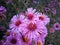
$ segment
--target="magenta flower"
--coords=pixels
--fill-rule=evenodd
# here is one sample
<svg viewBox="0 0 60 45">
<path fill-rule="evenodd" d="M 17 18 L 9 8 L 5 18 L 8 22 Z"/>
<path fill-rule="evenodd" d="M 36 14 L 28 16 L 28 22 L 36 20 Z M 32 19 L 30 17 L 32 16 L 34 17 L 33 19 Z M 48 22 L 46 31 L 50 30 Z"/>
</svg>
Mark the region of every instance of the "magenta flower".
<svg viewBox="0 0 60 45">
<path fill-rule="evenodd" d="M 6 11 L 7 11 L 5 7 L 1 6 L 0 7 L 0 13 L 6 13 Z"/>
<path fill-rule="evenodd" d="M 56 22 L 53 26 L 55 30 L 60 30 L 60 26 L 59 22 Z"/>
<path fill-rule="evenodd" d="M 49 10 L 50 11 L 51 10 L 47 7 L 45 7 L 46 14 Z"/>
<path fill-rule="evenodd" d="M 24 23 L 20 29 L 19 27 L 20 32 L 24 35 L 27 36 L 31 41 L 33 37 L 35 40 L 37 37 L 41 37 L 45 38 L 47 34 L 47 30 L 45 26 L 44 26 L 42 22 L 37 22 L 39 23 L 35 22 L 28 22 L 30 23 L 26 22 L 28 23 Z"/>
<path fill-rule="evenodd" d="M 18 31 L 14 30 L 8 30 L 6 33 L 5 38 L 6 36 L 6 41 L 2 44 L 9 45 L 21 45 L 21 38 L 20 40 L 21 36 L 21 35 Z"/>
<path fill-rule="evenodd" d="M 29 45 L 30 43 L 30 42 L 27 37 L 23 36 L 19 31 L 13 30 L 8 30 L 6 33 L 7 39 L 6 37 L 7 40 L 5 42 L 6 45 Z M 28 44 L 28 42 L 29 42 L 29 43 Z"/>
<path fill-rule="evenodd" d="M 39 18 L 39 22 L 43 22 L 44 24 L 45 25 L 49 23 L 50 22 L 50 18 L 48 18 L 48 16 L 44 14 L 40 13 L 36 13 L 37 15 L 38 20 Z"/>
<path fill-rule="evenodd" d="M 7 37 L 6 45 L 21 45 L 21 43 L 19 39 L 19 38 L 11 36 Z"/>
<path fill-rule="evenodd" d="M 39 12 L 36 12 L 36 9 L 30 8 L 27 9 L 26 13 L 25 13 L 26 15 L 24 16 L 24 14 L 23 13 L 21 13 L 12 17 L 12 18 L 9 24 L 9 27 L 10 29 L 8 29 L 8 31 L 6 32 L 6 35 L 5 35 L 7 40 L 3 44 L 6 44 L 6 45 L 44 45 L 44 42 L 45 42 L 45 38 L 47 36 L 48 33 L 47 32 L 46 24 L 48 24 L 50 22 L 50 18 L 48 18 L 48 16 L 45 15 L 46 15 Z M 32 42 L 34 40 L 34 42 Z M 34 43 L 34 42 L 36 42 Z"/>
<path fill-rule="evenodd" d="M 17 28 L 22 24 L 24 19 L 24 15 L 21 14 L 17 15 L 13 16 L 13 17 L 10 22 L 9 27 L 12 28 Z"/>
<path fill-rule="evenodd" d="M 37 19 L 35 13 L 36 9 L 30 8 L 28 8 L 26 12 L 26 15 L 25 22 L 37 21 Z"/>
</svg>

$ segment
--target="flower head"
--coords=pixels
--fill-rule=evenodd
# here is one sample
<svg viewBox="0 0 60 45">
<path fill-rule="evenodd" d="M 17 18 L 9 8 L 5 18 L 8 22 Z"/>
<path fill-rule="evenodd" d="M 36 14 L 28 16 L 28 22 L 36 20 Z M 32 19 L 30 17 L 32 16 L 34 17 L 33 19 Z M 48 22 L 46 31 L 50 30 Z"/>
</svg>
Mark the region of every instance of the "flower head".
<svg viewBox="0 0 60 45">
<path fill-rule="evenodd" d="M 6 8 L 2 6 L 0 6 L 0 13 L 6 13 Z"/>
<path fill-rule="evenodd" d="M 44 25 L 48 24 L 50 22 L 50 18 L 48 18 L 48 16 L 44 14 L 40 13 L 36 13 L 37 17 L 39 20 L 39 21 L 44 23 Z"/>
<path fill-rule="evenodd" d="M 56 22 L 53 26 L 54 29 L 56 30 L 60 30 L 60 26 L 59 22 Z"/>
<path fill-rule="evenodd" d="M 46 23 L 47 25 L 50 21 L 50 18 L 49 18 L 44 14 L 38 12 L 34 12 L 36 11 L 36 9 L 30 8 L 28 8 L 25 14 L 26 14 L 26 18 L 23 13 L 22 15 L 21 13 L 17 15 L 13 16 L 9 24 L 9 26 L 10 30 L 7 31 L 5 36 L 6 36 L 7 41 L 6 39 L 5 44 L 8 45 L 34 45 L 34 43 L 37 45 L 44 45 L 45 40 L 45 36 L 46 37 L 48 33 L 47 32 Z M 35 42 L 31 43 L 33 39 L 35 40 L 33 41 Z"/>
<path fill-rule="evenodd" d="M 26 36 L 27 36 L 31 41 L 33 37 L 35 39 L 40 36 L 44 38 L 45 38 L 47 34 L 47 30 L 45 26 L 44 26 L 42 22 L 37 22 L 39 23 L 35 22 L 31 22 L 27 23 L 23 24 L 24 25 L 20 28 L 19 29 L 22 34 Z"/>
<path fill-rule="evenodd" d="M 21 36 L 20 33 L 18 31 L 14 30 L 8 30 L 5 36 L 6 36 L 6 39 L 5 44 L 8 45 L 21 45 L 21 38 L 20 40 Z"/>
<path fill-rule="evenodd" d="M 24 19 L 24 15 L 21 14 L 17 15 L 13 16 L 13 17 L 10 22 L 9 27 L 12 28 L 17 28 L 22 24 Z"/>
</svg>

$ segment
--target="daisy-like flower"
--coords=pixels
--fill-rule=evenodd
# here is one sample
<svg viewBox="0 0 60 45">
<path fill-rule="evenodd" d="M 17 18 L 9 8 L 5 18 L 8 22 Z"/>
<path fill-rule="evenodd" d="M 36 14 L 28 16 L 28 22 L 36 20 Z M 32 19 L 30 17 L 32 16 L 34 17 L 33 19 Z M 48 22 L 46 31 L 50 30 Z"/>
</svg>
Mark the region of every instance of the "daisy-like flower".
<svg viewBox="0 0 60 45">
<path fill-rule="evenodd" d="M 35 15 L 36 9 L 30 8 L 28 8 L 25 14 L 26 16 L 25 21 L 23 22 L 27 23 L 25 22 L 37 21 L 39 19 L 35 18 L 38 16 Z"/>
<path fill-rule="evenodd" d="M 21 38 L 20 40 L 21 36 L 20 33 L 18 31 L 14 30 L 9 30 L 7 31 L 5 37 L 6 35 L 6 40 L 5 45 L 21 45 Z"/>
<path fill-rule="evenodd" d="M 54 29 L 56 30 L 60 30 L 60 26 L 59 22 L 56 22 L 53 26 Z"/>
<path fill-rule="evenodd" d="M 24 15 L 22 14 L 17 15 L 13 16 L 13 17 L 10 22 L 9 26 L 10 28 L 14 28 L 17 29 L 20 25 L 21 27 L 21 23 L 22 24 L 24 19 Z"/>
<path fill-rule="evenodd" d="M 21 45 L 21 43 L 18 37 L 8 36 L 10 37 L 7 37 L 6 45 Z"/>
<path fill-rule="evenodd" d="M 45 14 L 40 13 L 36 12 L 35 13 L 36 9 L 30 8 L 28 8 L 25 14 L 26 14 L 26 18 L 23 13 L 22 15 L 21 13 L 18 15 L 13 16 L 13 17 L 10 22 L 9 26 L 11 30 L 9 30 L 7 31 L 5 36 L 8 37 L 5 39 L 7 39 L 5 43 L 3 44 L 5 45 L 44 45 L 45 40 L 45 36 L 46 37 L 48 33 L 47 32 L 47 28 L 45 26 L 48 22 L 49 24 L 50 19 L 46 16 L 45 15 Z M 35 44 L 33 43 L 31 43 L 34 38 L 34 40 Z"/>
<path fill-rule="evenodd" d="M 7 45 L 29 45 L 30 43 L 29 39 L 23 35 L 18 31 L 14 30 L 8 30 L 6 33 L 7 39 L 6 37 L 7 41 L 4 43 Z"/>
<path fill-rule="evenodd" d="M 37 12 L 38 13 L 34 13 L 36 14 L 38 19 L 39 19 L 39 22 L 43 22 L 44 24 L 45 25 L 49 23 L 50 22 L 50 18 L 48 18 L 48 16 L 44 14 Z"/>
<path fill-rule="evenodd" d="M 28 37 L 28 39 L 32 40 L 32 38 L 36 39 L 37 37 L 41 37 L 45 38 L 47 34 L 47 30 L 45 26 L 46 25 L 42 25 L 44 24 L 40 22 L 36 23 L 38 22 L 32 22 L 34 21 L 30 22 L 28 24 L 28 22 L 22 25 L 22 27 L 17 30 L 20 30 L 21 33 L 27 37 Z"/>
</svg>

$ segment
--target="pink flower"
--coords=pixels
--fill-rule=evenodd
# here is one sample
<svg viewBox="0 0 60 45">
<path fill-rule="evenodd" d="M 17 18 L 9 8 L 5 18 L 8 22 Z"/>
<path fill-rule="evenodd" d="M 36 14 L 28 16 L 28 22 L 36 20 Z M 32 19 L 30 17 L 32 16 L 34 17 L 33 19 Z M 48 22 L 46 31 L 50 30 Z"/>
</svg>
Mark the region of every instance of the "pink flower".
<svg viewBox="0 0 60 45">
<path fill-rule="evenodd" d="M 17 28 L 22 24 L 24 19 L 24 15 L 20 14 L 18 15 L 13 16 L 10 22 L 9 27 L 12 28 Z"/>
<path fill-rule="evenodd" d="M 56 22 L 53 26 L 54 29 L 56 30 L 60 30 L 60 26 L 59 22 Z"/>
<path fill-rule="evenodd" d="M 0 7 L 0 13 L 2 13 L 2 14 L 7 12 L 5 11 L 7 11 L 5 7 L 1 6 Z"/>
<path fill-rule="evenodd" d="M 45 25 L 49 23 L 50 22 L 50 18 L 48 18 L 48 16 L 39 12 L 36 13 L 38 20 L 39 18 L 39 22 L 43 22 L 44 24 Z"/>
<path fill-rule="evenodd" d="M 30 43 L 29 39 L 21 34 L 19 31 L 13 30 L 10 30 L 6 31 L 10 33 L 10 35 L 5 38 L 7 39 L 5 43 L 7 45 L 29 45 Z"/>
<path fill-rule="evenodd" d="M 21 40 L 20 42 L 19 37 L 16 37 L 11 36 L 7 37 L 6 45 L 21 45 Z"/>
<path fill-rule="evenodd" d="M 20 32 L 31 40 L 32 40 L 32 38 L 36 39 L 37 37 L 41 37 L 45 38 L 47 34 L 47 30 L 45 26 L 45 24 L 44 26 L 42 22 L 37 22 L 39 23 L 35 22 L 31 21 L 33 22 L 29 22 L 28 24 L 28 22 L 23 24 L 21 28 L 17 29 L 21 31 Z"/>
<path fill-rule="evenodd" d="M 50 33 L 54 33 L 55 31 L 55 29 L 54 28 L 50 28 Z"/>
<path fill-rule="evenodd" d="M 26 17 L 24 22 L 27 22 L 36 21 L 39 20 L 35 17 L 37 17 L 35 14 L 36 9 L 30 8 L 28 8 L 25 14 L 26 14 Z"/>
<path fill-rule="evenodd" d="M 20 40 L 21 36 L 21 35 L 18 31 L 14 30 L 8 30 L 5 36 L 6 36 L 6 41 L 2 44 L 11 45 L 21 45 L 21 38 Z M 7 35 L 8 34 L 10 35 Z"/>
<path fill-rule="evenodd" d="M 47 29 L 45 25 L 49 23 L 50 22 L 50 18 L 49 18 L 44 14 L 38 12 L 34 12 L 36 11 L 36 9 L 30 8 L 28 8 L 25 14 L 26 14 L 26 18 L 23 13 L 21 13 L 17 15 L 13 16 L 9 24 L 10 31 L 8 28 L 8 31 L 7 31 L 5 36 L 8 37 L 5 39 L 7 39 L 5 43 L 6 45 L 44 45 L 45 40 L 45 36 L 46 37 L 48 33 L 47 34 Z M 34 41 L 34 42 L 31 41 L 35 40 Z M 34 43 L 35 41 L 35 44 Z"/>
</svg>

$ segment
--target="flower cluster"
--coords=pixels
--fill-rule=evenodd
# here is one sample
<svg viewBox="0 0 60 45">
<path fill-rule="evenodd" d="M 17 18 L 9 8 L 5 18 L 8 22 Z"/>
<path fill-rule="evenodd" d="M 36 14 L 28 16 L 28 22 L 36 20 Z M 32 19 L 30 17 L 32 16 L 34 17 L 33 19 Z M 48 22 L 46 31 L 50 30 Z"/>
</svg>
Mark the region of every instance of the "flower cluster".
<svg viewBox="0 0 60 45">
<path fill-rule="evenodd" d="M 25 13 L 21 13 L 17 15 L 13 16 L 9 24 L 9 28 L 11 28 L 7 30 L 9 31 L 7 31 L 5 36 L 6 40 L 4 40 L 6 41 L 2 40 L 3 43 L 1 44 L 6 45 L 44 45 L 45 39 L 45 38 L 47 35 L 48 34 L 47 31 L 46 25 L 50 22 L 50 18 L 48 18 L 48 16 L 44 14 L 43 14 L 40 12 L 36 12 L 36 9 L 30 8 L 29 7 Z"/>
</svg>

